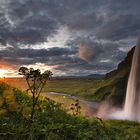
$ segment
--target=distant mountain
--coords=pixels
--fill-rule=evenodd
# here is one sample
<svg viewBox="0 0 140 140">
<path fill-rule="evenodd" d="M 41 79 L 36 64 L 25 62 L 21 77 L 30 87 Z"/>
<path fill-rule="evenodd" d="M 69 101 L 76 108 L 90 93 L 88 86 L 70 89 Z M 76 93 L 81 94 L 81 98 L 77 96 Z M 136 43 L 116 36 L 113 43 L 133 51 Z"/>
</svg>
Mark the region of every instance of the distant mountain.
<svg viewBox="0 0 140 140">
<path fill-rule="evenodd" d="M 101 79 L 105 78 L 105 75 L 101 74 L 93 74 L 86 76 L 93 79 Z"/>
<path fill-rule="evenodd" d="M 105 75 L 95 74 L 89 74 L 91 75 L 83 76 L 65 76 L 53 77 L 53 79 L 60 80 L 74 79 L 100 79 L 105 78 Z"/>
</svg>

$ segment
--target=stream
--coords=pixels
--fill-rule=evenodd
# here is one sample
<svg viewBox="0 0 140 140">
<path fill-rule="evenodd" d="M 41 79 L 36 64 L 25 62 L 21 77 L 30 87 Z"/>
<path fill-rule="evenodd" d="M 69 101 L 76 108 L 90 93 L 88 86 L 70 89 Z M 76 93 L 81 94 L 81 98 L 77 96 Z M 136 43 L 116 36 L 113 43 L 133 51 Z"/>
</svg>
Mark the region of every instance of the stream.
<svg viewBox="0 0 140 140">
<path fill-rule="evenodd" d="M 81 105 L 81 112 L 83 116 L 90 117 L 94 116 L 94 115 L 97 111 L 97 110 L 99 107 L 99 103 L 94 101 L 90 101 L 78 98 L 78 97 L 63 93 L 50 92 L 46 93 L 43 93 L 42 95 L 47 97 L 59 103 L 62 103 L 62 106 L 67 109 L 70 109 L 72 103 L 73 105 L 77 99 L 79 102 L 80 107 Z"/>
</svg>

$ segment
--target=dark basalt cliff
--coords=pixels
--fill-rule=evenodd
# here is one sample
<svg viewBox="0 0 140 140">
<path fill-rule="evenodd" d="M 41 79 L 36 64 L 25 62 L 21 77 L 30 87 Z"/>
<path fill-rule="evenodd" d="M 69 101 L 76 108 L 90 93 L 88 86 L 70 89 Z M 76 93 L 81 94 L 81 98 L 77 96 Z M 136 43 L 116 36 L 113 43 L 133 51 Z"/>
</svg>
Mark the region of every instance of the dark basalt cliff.
<svg viewBox="0 0 140 140">
<path fill-rule="evenodd" d="M 132 59 L 135 47 L 133 47 L 128 53 L 125 59 L 118 65 L 117 69 L 106 74 L 106 78 L 109 78 L 120 72 L 121 70 L 126 69 L 127 74 L 129 74 L 131 67 Z"/>
<path fill-rule="evenodd" d="M 103 79 L 103 84 L 101 84 L 100 88 L 98 88 L 94 94 L 94 95 L 99 101 L 106 100 L 113 100 L 114 105 L 122 105 L 124 101 L 126 93 L 127 84 L 130 71 L 131 67 L 132 60 L 135 47 L 133 47 L 128 53 L 125 59 L 118 65 L 117 69 L 106 74 L 104 81 Z"/>
</svg>

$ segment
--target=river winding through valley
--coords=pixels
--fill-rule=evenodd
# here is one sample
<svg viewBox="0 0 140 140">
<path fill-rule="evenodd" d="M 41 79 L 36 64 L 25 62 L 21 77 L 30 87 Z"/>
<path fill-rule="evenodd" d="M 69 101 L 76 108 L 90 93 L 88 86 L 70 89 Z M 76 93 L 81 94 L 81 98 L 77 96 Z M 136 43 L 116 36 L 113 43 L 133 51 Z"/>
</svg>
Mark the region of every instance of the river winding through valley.
<svg viewBox="0 0 140 140">
<path fill-rule="evenodd" d="M 82 99 L 79 98 L 68 94 L 63 93 L 49 92 L 47 93 L 42 93 L 42 95 L 47 97 L 59 103 L 62 103 L 62 106 L 66 108 L 66 109 L 70 109 L 71 104 L 75 103 L 76 100 L 78 100 L 81 107 L 81 111 L 82 115 L 87 117 L 91 117 L 95 116 L 96 113 L 99 107 L 99 103 L 94 101 L 90 101 Z"/>
</svg>

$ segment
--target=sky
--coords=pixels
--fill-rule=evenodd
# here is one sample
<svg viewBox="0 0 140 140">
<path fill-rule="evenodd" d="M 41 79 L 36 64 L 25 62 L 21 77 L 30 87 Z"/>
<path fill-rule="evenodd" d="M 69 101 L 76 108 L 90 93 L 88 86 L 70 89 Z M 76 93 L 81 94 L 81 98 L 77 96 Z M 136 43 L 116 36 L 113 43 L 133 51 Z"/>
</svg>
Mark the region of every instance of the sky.
<svg viewBox="0 0 140 140">
<path fill-rule="evenodd" d="M 32 67 L 36 69 L 39 68 L 43 71 L 46 70 L 51 70 L 55 76 L 81 76 L 93 74 L 104 74 L 116 68 L 119 62 L 123 60 L 128 52 L 135 44 L 140 31 L 140 12 L 139 8 L 140 4 L 140 0 L 0 0 L 0 77 L 4 76 L 9 77 L 17 76 L 18 70 L 21 66 Z"/>
</svg>

